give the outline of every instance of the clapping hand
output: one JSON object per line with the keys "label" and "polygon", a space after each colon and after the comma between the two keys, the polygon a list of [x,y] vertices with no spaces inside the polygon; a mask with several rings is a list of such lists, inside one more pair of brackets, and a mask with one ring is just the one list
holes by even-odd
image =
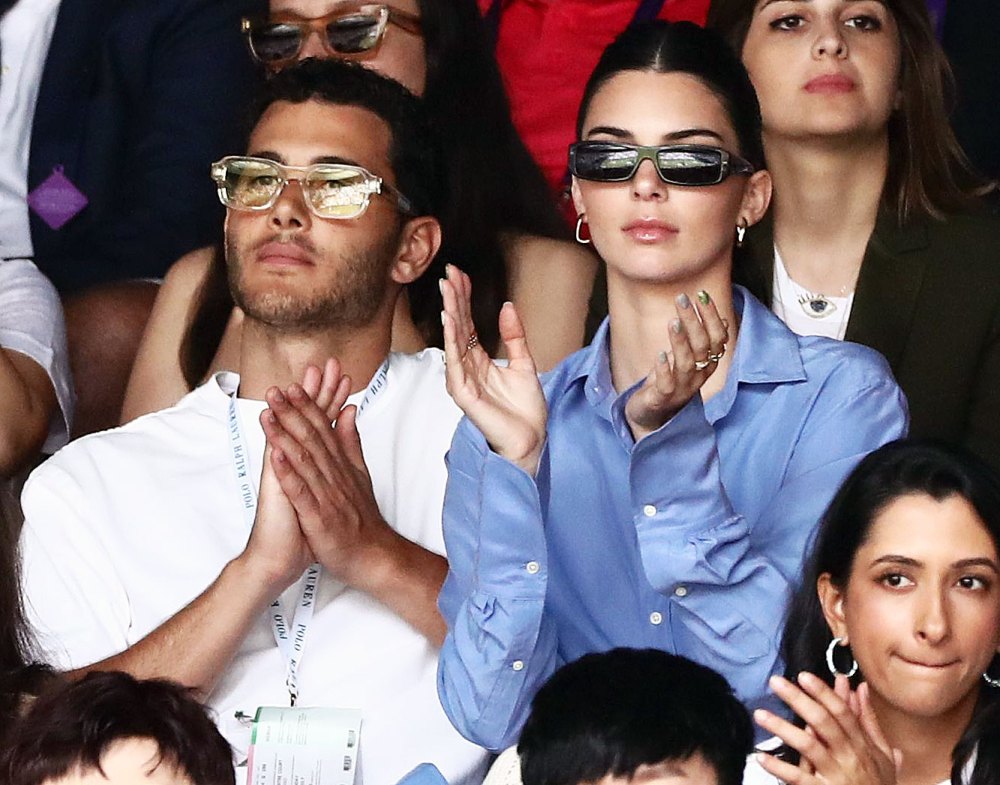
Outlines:
{"label": "clapping hand", "polygon": [[671,324],[669,330],[670,351],[663,351],[642,385],[629,399],[625,408],[625,416],[636,441],[660,428],[693,398],[717,368],[719,361],[724,356],[728,339],[728,328],[706,291],[698,294],[699,305],[697,309],[688,296],[682,293],[676,300],[677,318]]}
{"label": "clapping hand", "polygon": [[534,363],[528,348],[522,323],[512,302],[504,303],[499,316],[499,330],[509,362],[505,367],[496,365],[479,342],[471,316],[471,282],[468,276],[452,265],[448,265],[441,287],[444,309],[442,314],[447,372],[447,388],[456,403],[483,434],[492,449],[533,476],[537,470],[546,434],[547,407]]}
{"label": "clapping hand", "polygon": [[759,755],[760,764],[769,773],[790,785],[895,785],[901,758],[900,752],[891,748],[880,727],[870,702],[867,683],[861,684],[856,692],[852,692],[846,677],[838,674],[833,690],[813,674],[803,672],[799,676],[797,685],[778,676],[772,677],[770,684],[773,690],[807,725],[803,729],[767,711],[757,710],[753,716],[759,725],[780,738],[785,744],[799,752],[801,757],[797,766],[765,753]]}

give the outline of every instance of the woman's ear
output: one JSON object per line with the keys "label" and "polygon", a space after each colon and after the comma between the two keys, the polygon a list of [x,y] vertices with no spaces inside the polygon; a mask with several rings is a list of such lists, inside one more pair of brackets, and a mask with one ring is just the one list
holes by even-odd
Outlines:
{"label": "woman's ear", "polygon": [[577,179],[573,176],[571,183],[571,193],[574,206],[577,215],[585,215],[586,211]]}
{"label": "woman's ear", "polygon": [[829,573],[824,573],[818,578],[816,589],[826,622],[834,637],[841,638],[845,644],[849,642],[849,638],[844,610],[845,595],[843,591],[834,584]]}
{"label": "woman's ear", "polygon": [[745,186],[739,214],[739,218],[743,221],[745,226],[752,226],[761,220],[769,207],[772,193],[772,180],[770,174],[767,170],[760,170],[750,175]]}
{"label": "woman's ear", "polygon": [[440,248],[442,235],[440,223],[434,217],[422,216],[408,220],[404,225],[396,258],[391,270],[392,280],[400,284],[407,284],[419,278],[429,266]]}

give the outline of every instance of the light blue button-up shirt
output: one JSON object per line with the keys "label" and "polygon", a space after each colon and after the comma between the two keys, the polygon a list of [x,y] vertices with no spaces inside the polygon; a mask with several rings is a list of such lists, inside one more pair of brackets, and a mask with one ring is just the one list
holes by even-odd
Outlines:
{"label": "light blue button-up shirt", "polygon": [[606,321],[590,346],[568,358],[542,380],[549,409],[546,444],[535,479],[491,451],[479,431],[466,419],[459,425],[449,455],[443,530],[451,569],[438,602],[450,628],[439,662],[439,693],[447,713],[464,736],[493,750],[514,742],[536,691],[561,663],[617,646],[655,647],[687,656],[721,672],[750,707],[766,703],[766,680],[778,667],[777,647],[788,589],[799,579],[806,544],[835,490],[860,458],[883,443],[906,435],[906,402],[882,356],[863,346],[821,338],[796,336],[742,288],[734,286],[734,305],[742,319],[732,363],[723,389],[706,403],[697,396],[658,431],[635,444],[624,415],[625,403],[639,384],[619,395],[611,384]]}

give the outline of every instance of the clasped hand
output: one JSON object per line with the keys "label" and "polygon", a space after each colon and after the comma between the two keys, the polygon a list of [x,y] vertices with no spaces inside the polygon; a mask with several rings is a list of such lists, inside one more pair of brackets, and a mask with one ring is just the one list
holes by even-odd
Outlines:
{"label": "clasped hand", "polygon": [[356,425],[357,407],[344,405],[350,392],[351,380],[341,373],[338,361],[330,359],[322,371],[314,367],[307,369],[302,384],[293,384],[283,391],[274,386],[264,394],[268,407],[260,418],[267,440],[257,517],[247,549],[271,560],[273,581],[283,588],[298,578],[310,562],[317,561],[335,578],[353,587],[362,589],[381,547],[396,535],[379,513]]}

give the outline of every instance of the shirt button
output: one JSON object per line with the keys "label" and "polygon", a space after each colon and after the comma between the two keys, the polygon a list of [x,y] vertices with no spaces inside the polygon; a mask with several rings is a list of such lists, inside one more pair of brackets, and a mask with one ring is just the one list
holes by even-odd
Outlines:
{"label": "shirt button", "polygon": [[515,672],[519,672],[524,669],[524,665],[523,661],[519,660],[515,660],[512,664],[512,668]]}
{"label": "shirt button", "polygon": [[662,623],[663,618],[661,613],[655,611],[650,614],[649,619],[650,623],[654,625],[658,625]]}
{"label": "shirt button", "polygon": [[680,597],[685,597],[688,593],[688,589],[684,586],[677,586],[674,591],[675,596]]}
{"label": "shirt button", "polygon": [[539,563],[535,561],[531,561],[526,564],[526,569],[528,573],[533,575],[538,573],[540,569]]}
{"label": "shirt button", "polygon": [[657,511],[656,506],[648,504],[643,507],[643,514],[647,517],[652,517],[656,515]]}

